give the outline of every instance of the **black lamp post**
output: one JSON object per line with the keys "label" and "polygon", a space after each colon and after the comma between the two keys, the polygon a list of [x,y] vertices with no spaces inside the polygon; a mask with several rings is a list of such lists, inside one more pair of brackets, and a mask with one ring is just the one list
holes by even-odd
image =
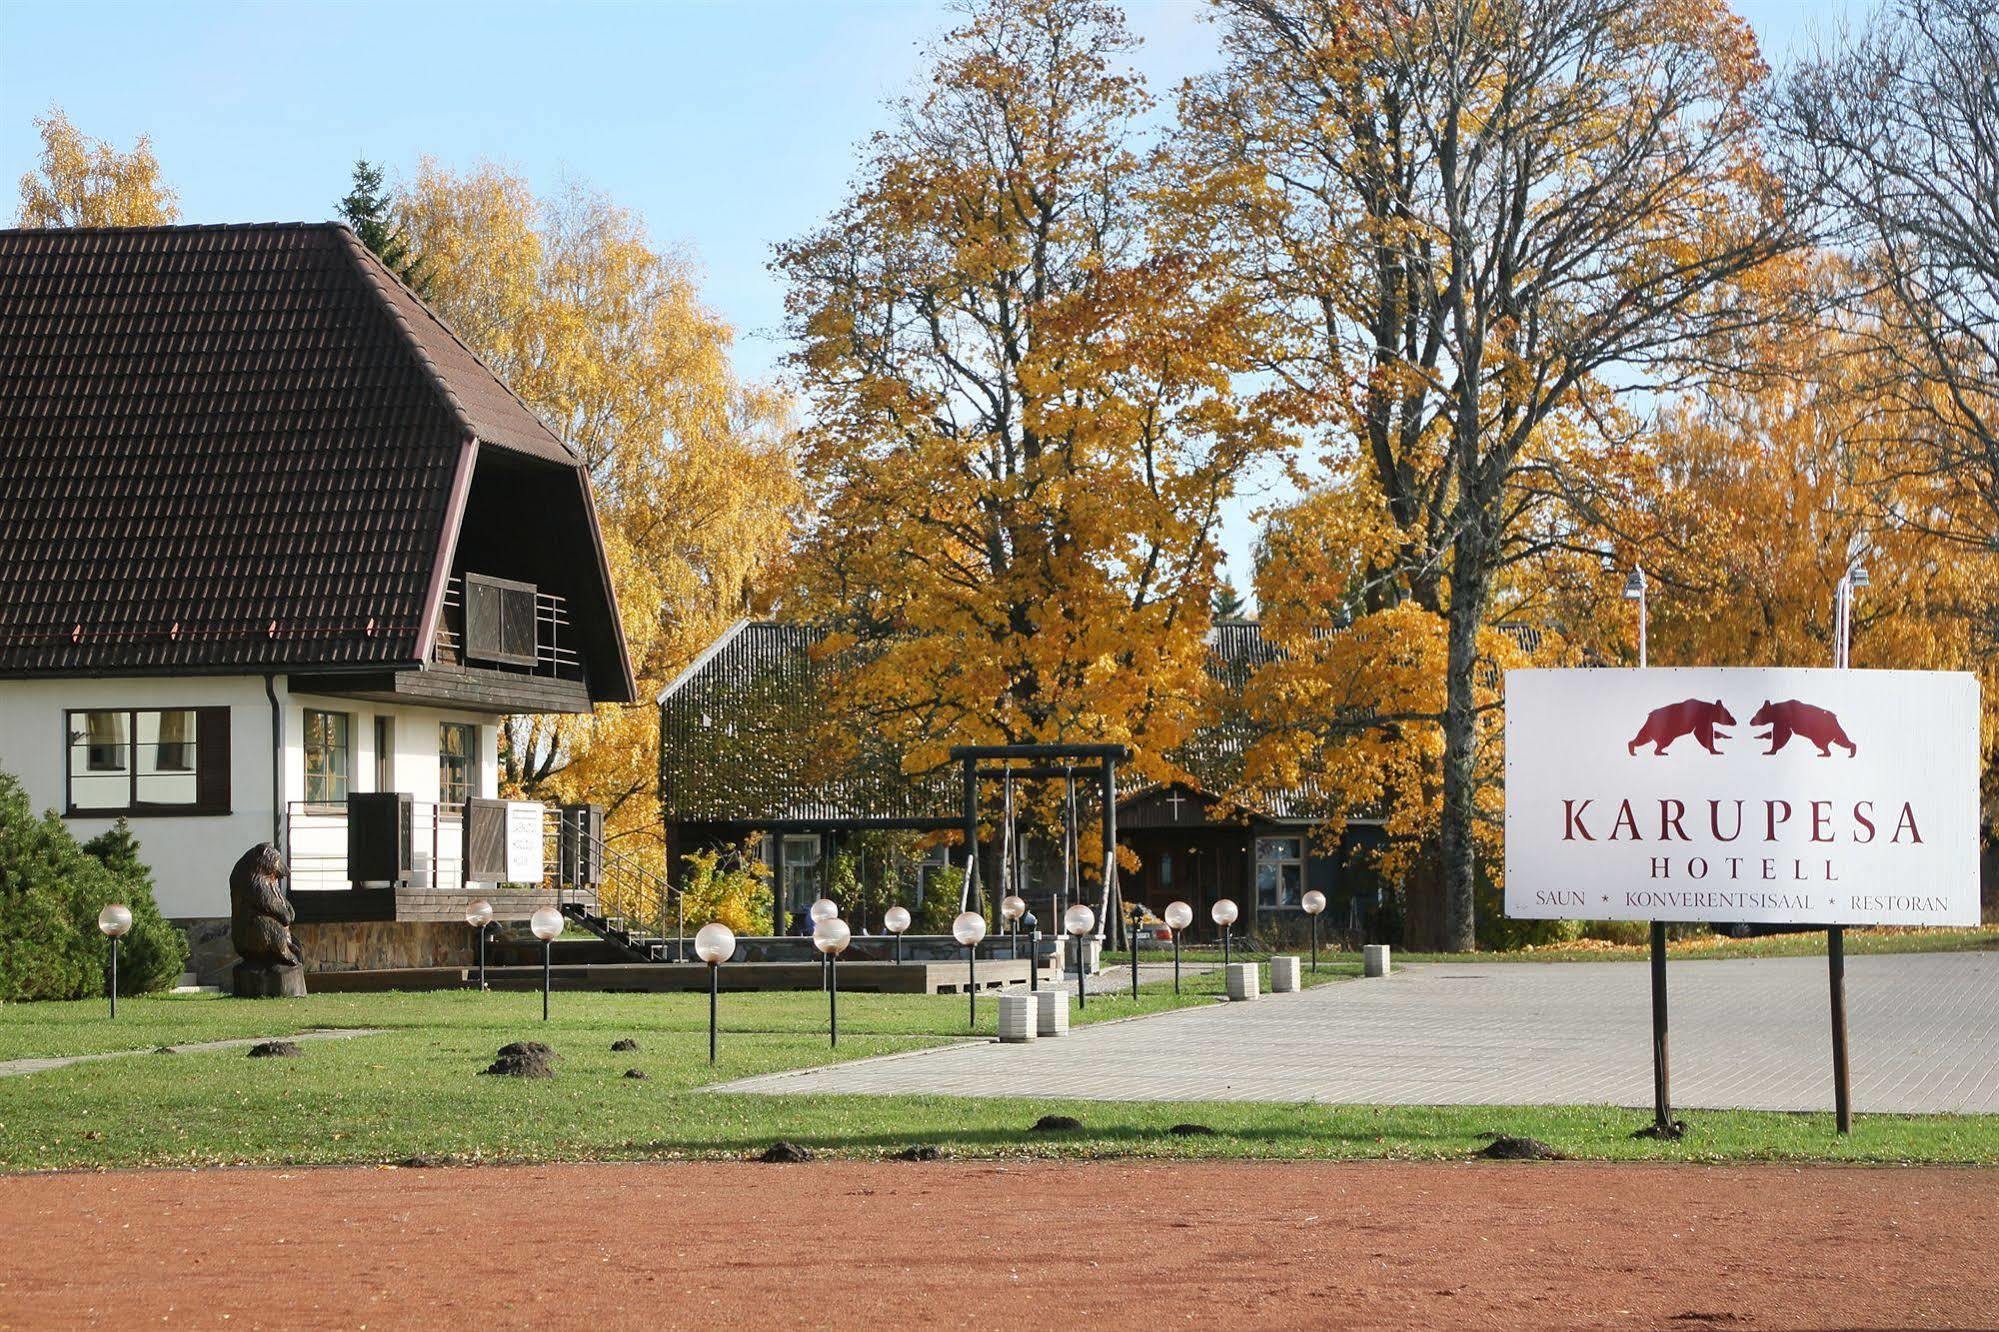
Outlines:
{"label": "black lamp post", "polygon": [[825,959],[828,980],[827,989],[829,1000],[829,1034],[831,1046],[837,1048],[837,957],[851,942],[851,928],[835,915],[815,923],[812,937],[814,945]]}
{"label": "black lamp post", "polygon": [[1230,964],[1231,948],[1231,928],[1239,913],[1237,906],[1231,899],[1223,898],[1217,900],[1211,909],[1211,917],[1215,923],[1223,928],[1224,963],[1225,969]]}
{"label": "black lamp post", "polygon": [[487,927],[493,916],[493,909],[488,901],[481,899],[473,902],[466,908],[465,919],[475,933],[477,950],[478,987],[482,992],[488,989],[486,971],[486,945]]}
{"label": "black lamp post", "polygon": [[897,966],[901,965],[901,937],[911,923],[911,916],[908,910],[899,905],[888,908],[883,917],[883,925],[893,936],[894,961]]}
{"label": "black lamp post", "polygon": [[1072,946],[1076,954],[1076,967],[1078,983],[1078,1008],[1086,1007],[1087,998],[1083,940],[1095,926],[1095,912],[1089,907],[1080,903],[1068,908],[1063,917],[1064,930],[1072,937]]}
{"label": "black lamp post", "polygon": [[544,944],[543,1001],[544,1021],[549,1020],[549,999],[552,977],[552,943],[563,931],[563,920],[559,911],[550,905],[535,910],[530,921],[531,932]]}
{"label": "black lamp post", "polygon": [[1310,916],[1312,924],[1312,959],[1311,970],[1315,974],[1317,969],[1320,941],[1320,917],[1327,905],[1326,897],[1321,891],[1314,890],[1304,893],[1301,904],[1305,912]]}
{"label": "black lamp post", "polygon": [[735,936],[728,926],[716,922],[705,926],[695,935],[694,946],[697,957],[709,966],[710,976],[709,996],[710,1038],[709,1042],[711,1067],[716,1061],[719,976],[719,965],[732,958],[736,944]]}
{"label": "black lamp post", "polygon": [[1020,922],[1029,932],[1030,939],[1029,970],[1030,992],[1038,992],[1038,971],[1039,941],[1040,936],[1037,918],[1031,913],[1027,913]]}
{"label": "black lamp post", "polygon": [[1172,936],[1174,951],[1174,991],[1177,996],[1181,993],[1181,932],[1190,925],[1193,918],[1193,910],[1186,902],[1176,900],[1166,907],[1163,918]]}
{"label": "black lamp post", "polygon": [[[815,932],[818,925],[824,921],[838,917],[838,905],[829,899],[822,896],[811,904],[808,913],[809,917]],[[821,952],[821,974],[822,991],[829,985],[828,970],[830,955]]]}
{"label": "black lamp post", "polygon": [[976,949],[979,942],[986,936],[986,925],[983,917],[977,912],[967,911],[957,916],[953,923],[953,937],[967,948],[968,964],[968,990],[970,1027],[976,1030]]}
{"label": "black lamp post", "polygon": [[1131,942],[1132,996],[1135,1002],[1139,997],[1139,930],[1144,914],[1143,908],[1135,904],[1130,911]]}
{"label": "black lamp post", "polygon": [[108,988],[110,1017],[115,1020],[117,1014],[119,940],[130,930],[133,915],[127,906],[113,903],[103,908],[98,918],[98,928],[109,940]]}

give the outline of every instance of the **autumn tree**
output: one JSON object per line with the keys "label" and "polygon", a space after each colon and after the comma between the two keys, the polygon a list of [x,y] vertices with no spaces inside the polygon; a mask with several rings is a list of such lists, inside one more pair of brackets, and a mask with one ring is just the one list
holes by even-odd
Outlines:
{"label": "autumn tree", "polygon": [[1774,186],[1760,164],[1751,99],[1766,74],[1749,29],[1717,0],[1223,0],[1227,67],[1189,98],[1188,121],[1210,172],[1255,186],[1231,219],[1268,276],[1264,288],[1285,334],[1270,365],[1296,403],[1321,423],[1334,474],[1353,464],[1373,535],[1354,592],[1368,608],[1413,604],[1441,620],[1445,674],[1439,779],[1443,946],[1473,947],[1480,773],[1481,659],[1509,564],[1542,543],[1520,527],[1537,522],[1561,545],[1563,521],[1538,512],[1521,485],[1533,468],[1563,468],[1597,447],[1618,393],[1671,387],[1710,342],[1762,317],[1748,277],[1790,242]]}
{"label": "autumn tree", "polygon": [[701,301],[691,264],[651,244],[641,220],[600,194],[573,184],[552,197],[539,197],[521,176],[490,162],[459,173],[426,159],[394,200],[393,221],[427,268],[429,300],[512,388],[585,458],[589,471],[642,702],[630,707],[602,707],[586,718],[513,717],[504,724],[503,762],[509,787],[545,798],[592,800],[607,805],[611,836],[657,841],[658,724],[649,700],[733,619],[751,610],[790,537],[799,495],[784,398],[738,378],[730,365],[731,329]]}
{"label": "autumn tree", "polygon": [[1999,246],[1999,12],[1986,0],[1894,0],[1848,43],[1824,49],[1800,62],[1773,103],[1797,194],[1824,206],[1827,239],[1850,261],[1852,277],[1841,304],[1848,333],[1865,338],[1884,375],[1876,383],[1882,409],[1863,429],[1882,456],[1929,478],[1933,503],[1907,508],[1899,517],[1987,551],[1999,550]]}
{"label": "autumn tree", "polygon": [[894,735],[914,769],[934,765],[955,742],[1127,741],[1155,775],[1201,715],[1221,509],[1249,465],[1276,444],[1267,424],[1231,379],[1252,366],[1259,325],[1247,293],[1212,247],[1201,197],[1178,158],[1140,133],[1153,102],[1124,62],[1132,44],[1117,8],[1090,0],[979,0],[934,48],[925,95],[896,105],[894,125],[867,144],[853,193],[817,231],[781,248],[798,377],[810,402],[802,452],[816,507],[800,557],[798,613],[834,625],[850,729]]}
{"label": "autumn tree", "polygon": [[177,194],[165,183],[148,135],[140,135],[129,152],[121,152],[107,141],[91,138],[76,128],[59,106],[34,121],[42,143],[37,167],[20,178],[17,224],[26,227],[88,227],[161,225],[175,222],[179,215]]}
{"label": "autumn tree", "polygon": [[[1898,411],[1896,379],[1868,333],[1786,321],[1743,343],[1741,371],[1667,406],[1620,482],[1603,492],[1617,498],[1596,514],[1621,566],[1642,563],[1650,576],[1650,652],[1653,665],[1827,666],[1835,656],[1834,588],[1852,561],[1867,567],[1870,583],[1855,596],[1851,629],[1853,664],[1874,669],[1971,670],[1984,676],[1983,752],[1999,751],[1999,553],[1966,546],[1944,531],[1892,518],[1928,505],[1929,478],[1880,444],[1872,422]],[[1564,622],[1588,622],[1593,613],[1580,595],[1554,612]],[[1600,603],[1617,598],[1617,580],[1602,578],[1589,591]],[[1836,279],[1838,266],[1826,264],[1816,280]]]}

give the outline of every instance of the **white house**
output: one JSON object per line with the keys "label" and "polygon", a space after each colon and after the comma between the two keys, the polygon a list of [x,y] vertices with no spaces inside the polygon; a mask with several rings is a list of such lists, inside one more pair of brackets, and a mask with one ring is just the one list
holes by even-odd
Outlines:
{"label": "white house", "polygon": [[[166,914],[189,928],[204,973],[227,965],[228,869],[252,844],[274,840],[290,861],[302,943],[324,965],[376,965],[446,958],[466,940],[453,895],[462,895],[460,808],[468,797],[496,794],[498,721],[507,714],[586,711],[596,702],[632,702],[634,687],[582,462],[343,227],[324,224],[0,231],[0,766],[84,838],[125,817],[138,836]],[[406,878],[356,887],[346,865],[349,795],[401,791],[411,798],[415,866]]]}

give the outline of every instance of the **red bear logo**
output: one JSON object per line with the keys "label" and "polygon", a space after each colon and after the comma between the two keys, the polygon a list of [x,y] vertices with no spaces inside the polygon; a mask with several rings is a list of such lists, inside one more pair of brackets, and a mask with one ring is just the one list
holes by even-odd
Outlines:
{"label": "red bear logo", "polygon": [[1710,754],[1720,754],[1714,740],[1730,738],[1727,734],[1717,730],[1717,726],[1737,724],[1720,699],[1712,701],[1690,699],[1653,710],[1637,735],[1628,744],[1627,753],[1634,753],[1639,746],[1648,743],[1655,744],[1654,754],[1665,754],[1672,741],[1691,732]]}
{"label": "red bear logo", "polygon": [[1752,718],[1751,726],[1770,725],[1770,731],[1753,738],[1771,741],[1771,747],[1763,753],[1770,755],[1781,751],[1794,734],[1801,735],[1818,747],[1819,756],[1830,756],[1833,743],[1845,747],[1851,757],[1857,754],[1857,747],[1845,733],[1835,714],[1828,710],[1793,699],[1774,703],[1766,700]]}

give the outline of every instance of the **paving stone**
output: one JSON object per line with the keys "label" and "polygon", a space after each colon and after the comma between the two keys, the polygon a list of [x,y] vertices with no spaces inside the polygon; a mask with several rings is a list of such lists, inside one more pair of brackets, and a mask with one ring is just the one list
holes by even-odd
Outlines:
{"label": "paving stone", "polygon": [[[1413,964],[1389,977],[1314,987],[1282,1002],[1201,1006],[1141,1020],[1077,1028],[1063,1041],[1030,1045],[964,1044],[915,1055],[749,1079],[715,1088],[726,1091],[1022,1096],[1114,1100],[1222,1100],[1411,1104],[1651,1104],[1649,977],[1640,962]],[[1848,1007],[1855,1107],[1860,1112],[1999,1112],[1999,952],[1849,956]],[[1826,967],[1822,957],[1675,962],[1669,973],[1675,1107],[1822,1110],[1832,1106]]]}

